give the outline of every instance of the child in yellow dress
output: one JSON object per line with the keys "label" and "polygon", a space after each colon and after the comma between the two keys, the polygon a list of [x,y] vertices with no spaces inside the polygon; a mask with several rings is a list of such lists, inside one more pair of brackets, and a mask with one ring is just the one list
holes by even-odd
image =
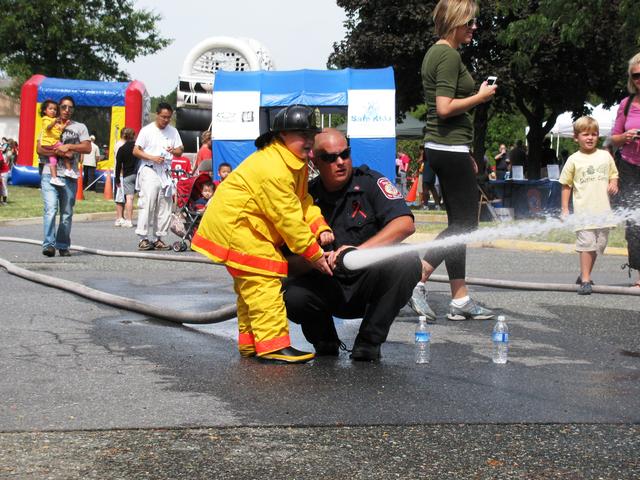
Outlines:
{"label": "child in yellow dress", "polygon": [[[61,136],[68,122],[62,120],[59,116],[59,110],[58,105],[55,101],[48,99],[43,102],[41,106],[40,113],[42,120],[42,132],[40,140],[41,145],[47,147],[56,147],[60,145]],[[76,179],[77,175],[72,168],[71,159],[66,157],[62,157],[64,168],[63,173],[59,175],[57,169],[58,158],[53,154],[49,156],[49,166],[51,174],[50,184],[58,186],[65,186],[65,181],[60,177],[64,176]]]}

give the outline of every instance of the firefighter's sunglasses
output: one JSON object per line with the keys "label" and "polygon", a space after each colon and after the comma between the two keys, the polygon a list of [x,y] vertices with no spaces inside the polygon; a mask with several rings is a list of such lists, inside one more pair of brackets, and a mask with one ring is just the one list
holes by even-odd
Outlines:
{"label": "firefighter's sunglasses", "polygon": [[334,163],[339,157],[345,160],[350,158],[351,149],[348,147],[341,152],[337,153],[329,153],[325,152],[319,155],[319,158],[325,162],[330,163]]}

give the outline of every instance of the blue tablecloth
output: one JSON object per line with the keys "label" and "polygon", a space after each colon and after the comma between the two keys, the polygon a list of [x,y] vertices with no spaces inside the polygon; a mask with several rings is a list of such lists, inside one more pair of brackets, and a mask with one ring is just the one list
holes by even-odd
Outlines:
{"label": "blue tablecloth", "polygon": [[528,218],[545,215],[555,215],[560,212],[561,204],[561,195],[562,185],[556,180],[541,179],[543,180],[504,180],[488,181],[498,199],[502,199],[502,206],[506,208],[513,208],[515,218]]}

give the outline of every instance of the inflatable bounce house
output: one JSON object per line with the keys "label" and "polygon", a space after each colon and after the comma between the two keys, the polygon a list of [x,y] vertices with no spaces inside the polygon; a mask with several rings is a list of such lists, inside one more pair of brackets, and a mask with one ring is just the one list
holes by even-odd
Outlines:
{"label": "inflatable bounce house", "polygon": [[115,162],[113,148],[120,135],[121,128],[132,127],[137,133],[147,121],[150,103],[144,84],[138,81],[124,82],[108,82],[49,78],[42,75],[34,75],[22,85],[21,96],[20,129],[19,140],[20,147],[17,161],[12,170],[12,184],[17,185],[36,185],[40,183],[36,146],[41,130],[40,104],[47,99],[58,101],[65,96],[70,96],[74,99],[76,108],[72,119],[85,124],[91,133],[96,135],[96,142],[100,147],[107,145],[108,157],[98,164],[98,170],[113,170]]}
{"label": "inflatable bounce house", "polygon": [[396,134],[395,125],[395,84],[392,67],[381,69],[304,70],[294,71],[220,71],[216,74],[212,96],[212,123],[214,175],[220,162],[230,163],[234,167],[255,150],[254,141],[260,134],[268,130],[274,116],[283,107],[294,104],[302,104],[316,108],[322,113],[339,113],[347,116],[347,133],[352,151],[353,166],[365,164],[391,179],[395,178]]}
{"label": "inflatable bounce house", "polygon": [[195,154],[198,150],[200,134],[211,127],[212,90],[216,75],[220,71],[247,71],[274,70],[274,65],[270,53],[266,47],[254,39],[218,36],[207,38],[193,47],[185,58],[179,78],[177,93],[176,127],[179,131],[186,152]]}

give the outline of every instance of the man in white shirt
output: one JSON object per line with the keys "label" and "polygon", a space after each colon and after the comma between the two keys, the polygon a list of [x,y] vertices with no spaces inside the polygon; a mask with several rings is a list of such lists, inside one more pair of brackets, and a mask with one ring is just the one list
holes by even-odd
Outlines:
{"label": "man in white shirt", "polygon": [[95,191],[95,173],[97,165],[97,162],[100,156],[100,152],[99,148],[95,143],[95,136],[91,134],[90,138],[91,142],[91,152],[83,155],[82,157],[83,173],[83,179],[84,185],[90,186],[89,190]]}
{"label": "man in white shirt", "polygon": [[171,248],[161,240],[168,234],[172,204],[173,186],[170,173],[171,161],[174,155],[178,156],[182,155],[183,145],[177,130],[169,124],[173,113],[172,107],[167,103],[161,101],[156,110],[156,118],[154,122],[147,125],[141,129],[134,146],[133,153],[140,161],[136,185],[139,194],[137,227],[135,232],[140,238],[138,250],[167,250]]}

